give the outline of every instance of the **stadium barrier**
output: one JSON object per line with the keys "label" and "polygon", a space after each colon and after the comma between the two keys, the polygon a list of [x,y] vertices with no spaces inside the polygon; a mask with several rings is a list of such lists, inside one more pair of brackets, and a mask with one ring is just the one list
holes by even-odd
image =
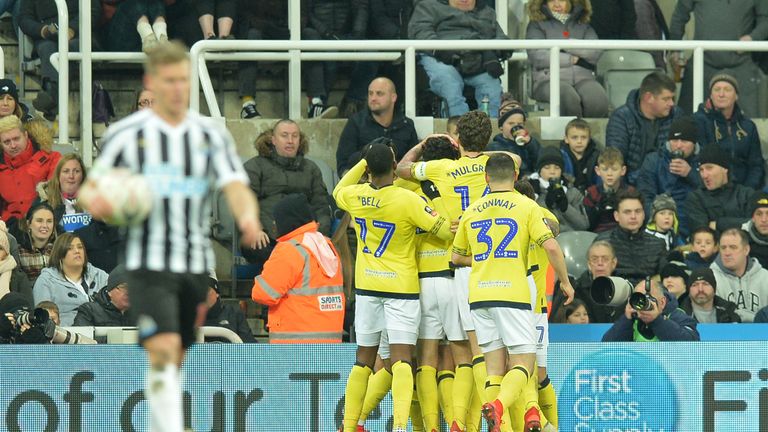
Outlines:
{"label": "stadium barrier", "polygon": [[[729,430],[768,431],[768,348],[766,342],[702,342],[698,343],[576,344],[550,344],[548,371],[559,397],[560,430],[574,432],[633,431],[654,432],[711,432]],[[344,385],[354,358],[354,345],[327,345],[207,344],[194,346],[185,359],[187,426],[197,431],[289,431],[334,432],[342,417]],[[137,346],[33,346],[0,346],[3,385],[0,389],[0,423],[6,431],[147,431],[148,418],[142,391],[147,357]],[[365,425],[372,431],[384,431],[391,422],[391,401],[389,395]]]}

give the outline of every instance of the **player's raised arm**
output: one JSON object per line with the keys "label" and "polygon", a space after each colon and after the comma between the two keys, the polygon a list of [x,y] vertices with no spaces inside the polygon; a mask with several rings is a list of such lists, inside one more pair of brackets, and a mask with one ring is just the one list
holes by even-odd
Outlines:
{"label": "player's raised arm", "polygon": [[332,194],[334,199],[338,201],[338,195],[341,190],[345,187],[352,185],[358,184],[362,176],[365,174],[367,166],[367,161],[363,158],[349,170],[346,173],[340,180],[335,187]]}
{"label": "player's raised arm", "polygon": [[560,283],[560,288],[568,299],[563,303],[566,305],[572,303],[574,296],[574,290],[570,283],[563,253],[557,241],[553,238],[549,238],[540,245],[546,250],[550,263],[553,267]]}
{"label": "player's raised arm", "polygon": [[464,224],[460,222],[452,246],[452,256],[451,260],[454,265],[461,267],[470,267],[472,263],[471,251],[469,249],[469,243],[466,234],[466,228]]}
{"label": "player's raised arm", "polygon": [[484,151],[483,154],[490,156],[494,154],[505,154],[509,156],[513,159],[515,163],[516,171],[519,175],[519,168],[522,164],[522,160],[520,156],[514,153],[507,151]]}
{"label": "player's raised arm", "polygon": [[410,179],[413,177],[412,172],[412,167],[421,157],[423,150],[423,146],[426,140],[425,139],[413,147],[406,153],[398,164],[396,170],[396,175],[401,178],[406,179]]}

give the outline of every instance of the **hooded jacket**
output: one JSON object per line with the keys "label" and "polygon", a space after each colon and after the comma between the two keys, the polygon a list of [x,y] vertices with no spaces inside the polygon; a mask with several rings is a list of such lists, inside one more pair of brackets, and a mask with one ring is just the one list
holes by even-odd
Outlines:
{"label": "hooded jacket", "polygon": [[717,291],[723,298],[736,304],[737,312],[744,322],[753,322],[755,314],[762,308],[768,305],[768,271],[763,268],[756,258],[749,257],[745,273],[740,277],[723,266],[722,259],[720,255],[711,266],[717,282]]}
{"label": "hooded jacket", "polygon": [[128,315],[118,309],[112,302],[107,291],[103,289],[93,294],[93,301],[81,304],[77,309],[73,326],[94,326],[98,327],[117,326],[119,327],[132,325],[132,322],[128,319]]}
{"label": "hooded jacket", "polygon": [[712,108],[711,99],[700,105],[695,117],[702,142],[718,144],[720,148],[730,155],[730,164],[729,175],[733,182],[755,189],[763,188],[764,170],[764,161],[761,148],[760,138],[755,123],[744,115],[737,101],[731,119],[726,119],[721,111]]}
{"label": "hooded jacket", "polygon": [[[575,0],[571,2],[573,6],[569,17],[564,24],[556,19],[543,0],[532,0],[528,5],[530,20],[526,32],[526,39],[578,39],[595,40],[599,38],[589,23],[592,10],[589,2],[584,0]],[[598,50],[567,49],[560,52],[560,81],[573,86],[585,80],[595,80],[593,70],[602,52]],[[550,70],[549,50],[527,50],[528,57],[533,65],[533,87],[535,88],[549,81]],[[573,64],[571,59],[575,56],[591,65],[592,69],[588,68],[584,63]]]}
{"label": "hooded jacket", "polygon": [[752,220],[747,220],[741,227],[742,230],[746,231],[749,237],[750,251],[750,257],[756,258],[761,265],[765,268],[768,268],[768,237],[759,233],[755,228]]}
{"label": "hooded jacket", "polygon": [[596,142],[592,139],[590,139],[581,159],[577,159],[575,155],[563,140],[560,144],[560,150],[564,160],[563,174],[573,179],[572,183],[578,189],[583,192],[591,185],[596,184],[596,180],[597,176],[594,169],[597,164],[597,160],[600,153]]}
{"label": "hooded jacket", "polygon": [[666,263],[667,248],[664,241],[646,232],[642,228],[636,233],[632,233],[618,226],[612,230],[601,232],[594,240],[607,240],[613,247],[618,263],[613,275],[628,279],[634,285],[647,276],[659,274]]}
{"label": "hooded jacket", "polygon": [[716,230],[722,231],[728,228],[738,227],[751,217],[751,204],[754,191],[747,187],[729,182],[717,189],[711,190],[702,187],[689,194],[682,207],[687,219],[681,227],[681,234],[686,236],[699,227],[708,225],[710,221],[716,221]]}
{"label": "hooded jacket", "polygon": [[617,108],[610,116],[606,129],[606,145],[615,147],[621,151],[624,157],[628,173],[627,178],[629,183],[634,185],[641,166],[647,154],[662,149],[668,140],[670,127],[674,119],[683,115],[683,111],[679,107],[674,106],[667,117],[653,120],[646,118],[640,110],[640,99],[639,88],[629,92],[625,105]]}
{"label": "hooded jacket", "polygon": [[59,307],[61,326],[72,326],[79,306],[92,300],[90,296],[107,286],[108,274],[89,263],[86,271],[83,275],[83,282],[88,288],[87,294],[73,285],[73,283],[66,279],[56,267],[48,267],[42,270],[33,287],[33,295],[35,304],[48,300],[54,302]]}
{"label": "hooded jacket", "polygon": [[408,26],[408,34],[410,39],[423,40],[452,40],[475,39],[508,39],[497,22],[495,10],[487,6],[482,2],[477,2],[473,10],[465,12],[450,6],[447,0],[421,0],[416,3],[414,11]]}
{"label": "hooded jacket", "polygon": [[520,175],[525,176],[536,172],[536,164],[538,159],[541,146],[537,139],[531,135],[530,140],[525,146],[517,145],[516,141],[505,138],[502,133],[498,133],[487,147],[487,151],[506,151],[516,154],[521,157]]}
{"label": "hooded jacket", "polygon": [[[736,311],[736,304],[726,300],[715,294],[714,301],[714,306],[716,317],[716,323],[741,323],[741,318]],[[681,302],[680,307],[684,312],[696,320],[696,318],[693,313],[692,299],[687,295],[686,298]]]}
{"label": "hooded jacket", "polygon": [[0,220],[22,219],[37,197],[36,187],[39,182],[49,180],[53,175],[62,154],[51,150],[52,140],[42,139],[37,139],[33,130],[29,130],[28,147],[18,155],[12,158],[3,152],[0,155],[0,207],[2,211]]}
{"label": "hooded jacket", "polygon": [[[559,209],[548,208],[556,217],[560,224],[560,232],[575,231],[586,231],[589,225],[589,221],[584,208],[584,195],[576,188],[568,184],[565,180],[561,180],[562,186],[565,190],[566,198],[568,202],[567,210],[564,212]],[[546,200],[549,184],[543,185],[538,173],[534,173],[529,178],[536,194],[536,201],[541,206],[547,208]]]}
{"label": "hooded jacket", "polygon": [[[697,330],[697,321],[679,308],[677,298],[665,291],[667,303],[661,315],[648,325],[637,319],[638,330],[648,338],[657,337],[659,341],[670,342],[700,341],[700,336]],[[603,335],[602,342],[629,342],[634,341],[634,321],[627,318],[623,313],[609,330]]]}
{"label": "hooded jacket", "polygon": [[270,343],[336,343],[341,342],[345,309],[345,301],[341,263],[338,253],[328,238],[320,236],[317,230],[317,223],[310,222],[279,238],[276,246],[264,266],[263,273],[255,278],[251,296],[254,302],[269,306],[268,316]]}
{"label": "hooded jacket", "polygon": [[360,151],[375,138],[384,137],[392,139],[395,145],[396,160],[400,160],[409,150],[419,142],[413,120],[396,111],[395,112],[391,123],[388,127],[384,127],[375,121],[368,108],[358,112],[348,120],[341,134],[336,152],[337,170],[340,176],[348,169],[352,167],[360,158]]}

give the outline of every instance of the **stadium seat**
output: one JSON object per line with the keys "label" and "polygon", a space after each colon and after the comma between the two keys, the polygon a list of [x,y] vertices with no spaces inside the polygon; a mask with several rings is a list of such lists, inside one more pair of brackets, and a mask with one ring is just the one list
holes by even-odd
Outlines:
{"label": "stadium seat", "polygon": [[578,278],[587,268],[587,249],[594,240],[597,235],[596,233],[584,231],[568,231],[560,234],[557,238],[558,243],[563,251],[569,275]]}
{"label": "stadium seat", "polygon": [[630,91],[639,87],[642,80],[646,75],[657,70],[652,56],[648,52],[627,50],[605,50],[599,59],[596,66],[596,73],[598,81],[602,83],[608,95],[610,108],[614,109],[625,104],[627,96]]}

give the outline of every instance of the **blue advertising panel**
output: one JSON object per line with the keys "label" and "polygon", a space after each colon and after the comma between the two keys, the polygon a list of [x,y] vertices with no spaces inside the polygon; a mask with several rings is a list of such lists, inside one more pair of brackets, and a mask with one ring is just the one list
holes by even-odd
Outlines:
{"label": "blue advertising panel", "polygon": [[[650,432],[731,430],[768,432],[768,342],[703,342],[697,343],[598,344],[551,344],[549,356],[549,374],[558,393],[561,431],[585,432],[624,431]],[[184,370],[188,424],[194,431],[334,431],[340,422],[345,381],[354,357],[354,345],[324,345],[290,346],[209,344],[194,346],[187,357]],[[147,431],[147,408],[142,395],[146,356],[135,346],[0,346],[0,429],[10,431]],[[388,397],[365,425],[372,431],[385,431],[391,420],[391,401]]]}

